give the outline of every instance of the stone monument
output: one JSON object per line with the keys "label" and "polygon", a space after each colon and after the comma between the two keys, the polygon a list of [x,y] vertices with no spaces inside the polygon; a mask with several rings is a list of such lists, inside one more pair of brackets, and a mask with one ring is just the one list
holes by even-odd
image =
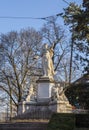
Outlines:
{"label": "stone monument", "polygon": [[54,76],[55,74],[52,60],[53,54],[53,49],[52,47],[48,47],[48,44],[44,44],[42,48],[42,53],[41,51],[42,59],[42,64],[43,72],[43,76],[42,76],[36,81],[37,85],[37,93],[35,96],[33,89],[33,85],[30,85],[29,93],[25,101],[22,101],[20,104],[19,102],[18,115],[20,115],[24,113],[28,113],[34,111],[43,111],[47,112],[47,111],[62,113],[68,113],[72,112],[72,108],[71,105],[70,105],[68,100],[63,91],[63,87],[61,87],[59,83],[57,85],[55,82]]}
{"label": "stone monument", "polygon": [[37,80],[37,85],[38,85],[37,89],[38,87],[37,92],[37,101],[40,102],[40,101],[43,102],[49,102],[51,97],[51,90],[54,85],[55,87],[54,81],[54,77],[53,79],[54,75],[54,71],[53,64],[52,60],[53,52],[52,48],[50,49],[47,44],[44,44],[42,48],[42,53],[41,51],[42,55],[42,64],[43,72],[43,76],[38,79],[40,80]]}

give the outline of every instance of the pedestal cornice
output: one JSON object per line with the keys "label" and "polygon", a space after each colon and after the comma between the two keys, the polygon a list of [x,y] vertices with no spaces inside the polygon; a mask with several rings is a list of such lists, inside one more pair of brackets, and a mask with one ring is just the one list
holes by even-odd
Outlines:
{"label": "pedestal cornice", "polygon": [[41,77],[35,82],[38,83],[45,83],[43,82],[48,83],[55,83],[54,79],[44,76],[42,77]]}

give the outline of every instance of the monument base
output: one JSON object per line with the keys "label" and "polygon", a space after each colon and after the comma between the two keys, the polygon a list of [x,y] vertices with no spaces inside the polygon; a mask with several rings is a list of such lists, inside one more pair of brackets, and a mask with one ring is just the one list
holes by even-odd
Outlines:
{"label": "monument base", "polygon": [[[29,102],[23,101],[25,102],[19,103],[18,114],[19,115],[25,115],[24,118],[26,117],[26,113],[27,115],[30,119],[30,114],[33,113],[33,117],[37,118],[40,116],[41,119],[47,118],[48,120],[48,116],[49,117],[54,113],[72,113],[72,109],[71,105],[67,102],[60,101],[50,102]],[[37,116],[35,117],[35,115],[39,115]]]}
{"label": "monument base", "polygon": [[24,113],[27,113],[37,111],[45,111],[49,110],[49,104],[47,102],[41,103],[43,102],[38,103],[24,102],[20,103],[19,104],[18,115],[20,115]]}
{"label": "monument base", "polygon": [[52,112],[49,108],[49,103],[45,102],[34,103],[28,102],[30,103],[26,102],[22,102],[24,103],[20,103],[19,106],[18,112],[17,119],[50,119],[52,114]]}
{"label": "monument base", "polygon": [[40,78],[37,80],[37,102],[50,102],[51,94],[52,87],[56,86],[55,85],[53,80],[46,76],[44,76]]}
{"label": "monument base", "polygon": [[51,102],[49,106],[49,108],[52,112],[57,113],[72,113],[72,106],[67,102],[62,101],[59,101],[55,102]]}
{"label": "monument base", "polygon": [[33,113],[33,117],[35,117],[35,115],[39,115],[35,118],[38,118],[40,114],[41,115],[42,113],[42,115],[46,115],[44,116],[46,117],[40,116],[41,120],[43,118],[48,118],[48,114],[50,118],[50,115],[53,113],[71,113],[72,111],[72,107],[69,103],[69,102],[64,93],[61,93],[58,98],[58,100],[55,94],[55,98],[52,98],[52,88],[55,87],[55,82],[51,79],[48,77],[44,77],[44,76],[40,78],[37,81],[37,93],[36,100],[32,101],[24,101],[20,103],[19,104],[18,111],[18,115],[22,115],[25,114],[23,115],[29,114],[26,116],[30,116],[31,118],[30,114]]}

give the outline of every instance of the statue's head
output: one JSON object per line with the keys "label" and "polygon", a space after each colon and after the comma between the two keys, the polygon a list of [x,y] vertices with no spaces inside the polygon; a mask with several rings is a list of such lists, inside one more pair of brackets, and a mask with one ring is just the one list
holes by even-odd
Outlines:
{"label": "statue's head", "polygon": [[48,48],[48,44],[46,43],[42,46],[46,49]]}
{"label": "statue's head", "polygon": [[61,87],[59,82],[57,85],[59,87]]}

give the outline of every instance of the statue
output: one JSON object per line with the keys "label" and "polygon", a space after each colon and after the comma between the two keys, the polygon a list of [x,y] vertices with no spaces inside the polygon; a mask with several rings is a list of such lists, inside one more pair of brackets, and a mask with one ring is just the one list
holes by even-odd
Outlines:
{"label": "statue", "polygon": [[26,101],[29,101],[34,100],[34,89],[32,83],[30,86],[29,93],[26,99]]}
{"label": "statue", "polygon": [[61,88],[59,83],[57,86],[56,84],[56,86],[52,88],[51,95],[51,100],[54,101],[68,101],[68,100],[64,93],[63,88],[62,86]]}
{"label": "statue", "polygon": [[51,93],[51,97],[52,101],[55,101],[59,100],[59,90],[58,86],[54,86],[56,87],[52,87]]}
{"label": "statue", "polygon": [[50,77],[53,78],[54,74],[54,69],[52,60],[53,54],[53,48],[51,47],[50,49],[47,44],[44,44],[42,48],[42,64],[43,68],[44,76],[48,76],[50,79]]}

